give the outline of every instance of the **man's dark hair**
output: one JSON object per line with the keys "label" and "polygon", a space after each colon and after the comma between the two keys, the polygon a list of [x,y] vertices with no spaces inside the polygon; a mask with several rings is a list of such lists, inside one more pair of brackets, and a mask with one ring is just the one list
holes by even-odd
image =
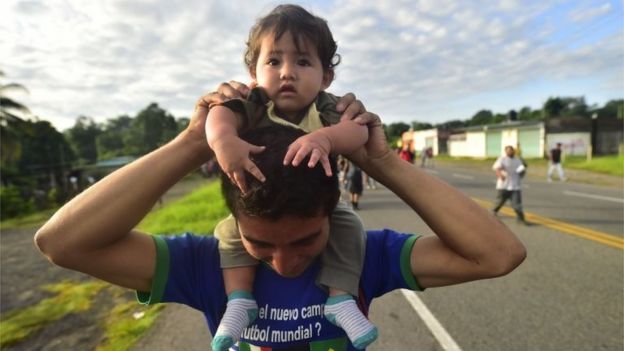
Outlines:
{"label": "man's dark hair", "polygon": [[259,19],[251,29],[247,43],[247,48],[244,56],[245,62],[250,72],[255,72],[257,61],[260,53],[261,43],[264,35],[274,32],[274,40],[279,40],[284,33],[290,32],[293,38],[295,45],[298,51],[304,38],[317,48],[317,52],[322,64],[324,72],[333,71],[334,67],[340,63],[340,55],[336,54],[337,49],[337,45],[330,30],[326,21],[318,16],[315,16],[301,7],[296,5],[287,4],[277,6],[271,13]]}
{"label": "man's dark hair", "polygon": [[276,125],[252,130],[240,136],[241,138],[254,145],[267,146],[263,152],[250,155],[251,159],[266,177],[264,184],[250,174],[246,172],[246,181],[250,190],[248,194],[243,195],[238,187],[222,173],[222,192],[227,206],[235,217],[241,214],[275,221],[285,216],[308,217],[323,215],[329,216],[334,210],[340,195],[336,173],[335,160],[329,159],[332,166],[332,176],[326,176],[320,162],[312,169],[307,166],[308,158],[296,167],[283,165],[283,160],[289,145],[300,136],[305,135],[303,131],[290,127]]}

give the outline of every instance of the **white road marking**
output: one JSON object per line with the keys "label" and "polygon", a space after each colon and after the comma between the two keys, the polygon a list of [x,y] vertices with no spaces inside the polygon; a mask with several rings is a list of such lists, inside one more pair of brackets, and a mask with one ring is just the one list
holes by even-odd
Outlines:
{"label": "white road marking", "polygon": [[430,330],[444,351],[462,351],[459,346],[450,335],[429,310],[419,297],[412,291],[401,289],[401,291],[407,300]]}
{"label": "white road marking", "polygon": [[601,200],[615,202],[620,203],[624,203],[624,199],[597,195],[582,193],[571,191],[563,191],[564,196],[565,195],[583,197]]}
{"label": "white road marking", "polygon": [[426,172],[433,174],[438,174],[438,171],[433,170],[429,169],[426,169]]}
{"label": "white road marking", "polygon": [[465,175],[461,174],[453,173],[452,176],[456,178],[466,179],[473,180],[475,179],[474,176]]}

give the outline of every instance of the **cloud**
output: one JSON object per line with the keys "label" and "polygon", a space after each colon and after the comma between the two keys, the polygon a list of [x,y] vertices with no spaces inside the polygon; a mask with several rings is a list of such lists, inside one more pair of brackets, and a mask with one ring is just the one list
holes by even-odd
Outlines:
{"label": "cloud", "polygon": [[[458,118],[467,118],[479,108],[487,108],[494,101],[480,101],[480,107],[457,103],[490,92],[509,91],[548,79],[557,82],[610,72],[610,76],[622,76],[622,28],[607,37],[589,38],[572,46],[556,37],[568,21],[584,21],[619,10],[609,3],[598,6],[555,2],[506,0],[493,4],[487,1],[468,2],[455,0],[413,2],[406,0],[372,2],[360,0],[325,1],[305,8],[327,19],[338,43],[342,61],[337,70],[337,77],[330,90],[339,94],[353,91],[372,110],[382,115],[387,122],[419,120],[435,123]],[[70,128],[78,115],[92,116],[98,121],[124,114],[133,115],[151,102],[156,102],[178,116],[188,116],[199,95],[230,79],[249,81],[242,57],[249,29],[258,17],[268,12],[277,4],[273,1],[264,2],[191,0],[183,5],[165,0],[92,2],[51,0],[44,2],[2,2],[0,10],[8,14],[0,25],[0,56],[8,79],[25,85],[31,92],[27,105],[42,118],[53,120],[59,129]],[[506,101],[509,108],[527,105],[527,101]],[[534,93],[557,95],[557,91],[543,92]]]}
{"label": "cloud", "polygon": [[577,22],[586,22],[591,20],[597,17],[602,16],[608,13],[613,9],[610,3],[605,3],[597,7],[589,8],[584,8],[586,7],[576,9],[571,12],[569,16],[572,21]]}

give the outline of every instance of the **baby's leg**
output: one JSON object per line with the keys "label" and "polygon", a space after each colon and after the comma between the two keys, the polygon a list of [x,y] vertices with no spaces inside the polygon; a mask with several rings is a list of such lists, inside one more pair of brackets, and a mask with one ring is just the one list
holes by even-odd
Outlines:
{"label": "baby's leg", "polygon": [[256,319],[258,311],[257,304],[252,294],[257,262],[247,254],[242,245],[235,220],[231,216],[218,224],[214,234],[219,240],[219,248],[224,282],[228,300],[226,309],[211,343],[212,349],[216,351],[226,351],[239,339],[244,329]]}
{"label": "baby's leg", "polygon": [[378,334],[377,329],[366,317],[358,307],[354,297],[358,296],[359,282],[365,251],[365,234],[359,217],[343,203],[339,203],[330,220],[330,233],[328,245],[322,255],[322,268],[317,281],[329,289],[329,297],[325,305],[325,316],[332,323],[344,329],[352,343],[357,349],[362,349],[376,340]]}

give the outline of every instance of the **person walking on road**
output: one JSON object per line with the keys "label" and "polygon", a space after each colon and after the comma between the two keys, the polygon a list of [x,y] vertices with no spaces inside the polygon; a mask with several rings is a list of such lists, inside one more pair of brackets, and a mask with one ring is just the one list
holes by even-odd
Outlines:
{"label": "person walking on road", "polygon": [[509,198],[511,201],[511,205],[516,213],[518,222],[527,225],[528,223],[525,218],[522,206],[521,189],[521,174],[525,168],[524,164],[520,158],[515,157],[515,149],[509,145],[505,147],[505,155],[498,158],[491,168],[496,172],[497,180],[496,186],[497,192],[497,200],[492,210],[495,216]]}
{"label": "person walking on road", "polygon": [[567,179],[564,174],[564,171],[561,162],[562,148],[562,144],[558,142],[555,148],[551,149],[549,153],[549,157],[550,163],[547,175],[548,182],[552,182],[552,174],[555,169],[557,170],[560,181],[566,181]]}
{"label": "person walking on road", "polygon": [[350,193],[351,203],[354,210],[359,210],[359,199],[361,196],[363,191],[362,170],[355,164],[351,162],[347,176],[349,183],[348,189]]}

